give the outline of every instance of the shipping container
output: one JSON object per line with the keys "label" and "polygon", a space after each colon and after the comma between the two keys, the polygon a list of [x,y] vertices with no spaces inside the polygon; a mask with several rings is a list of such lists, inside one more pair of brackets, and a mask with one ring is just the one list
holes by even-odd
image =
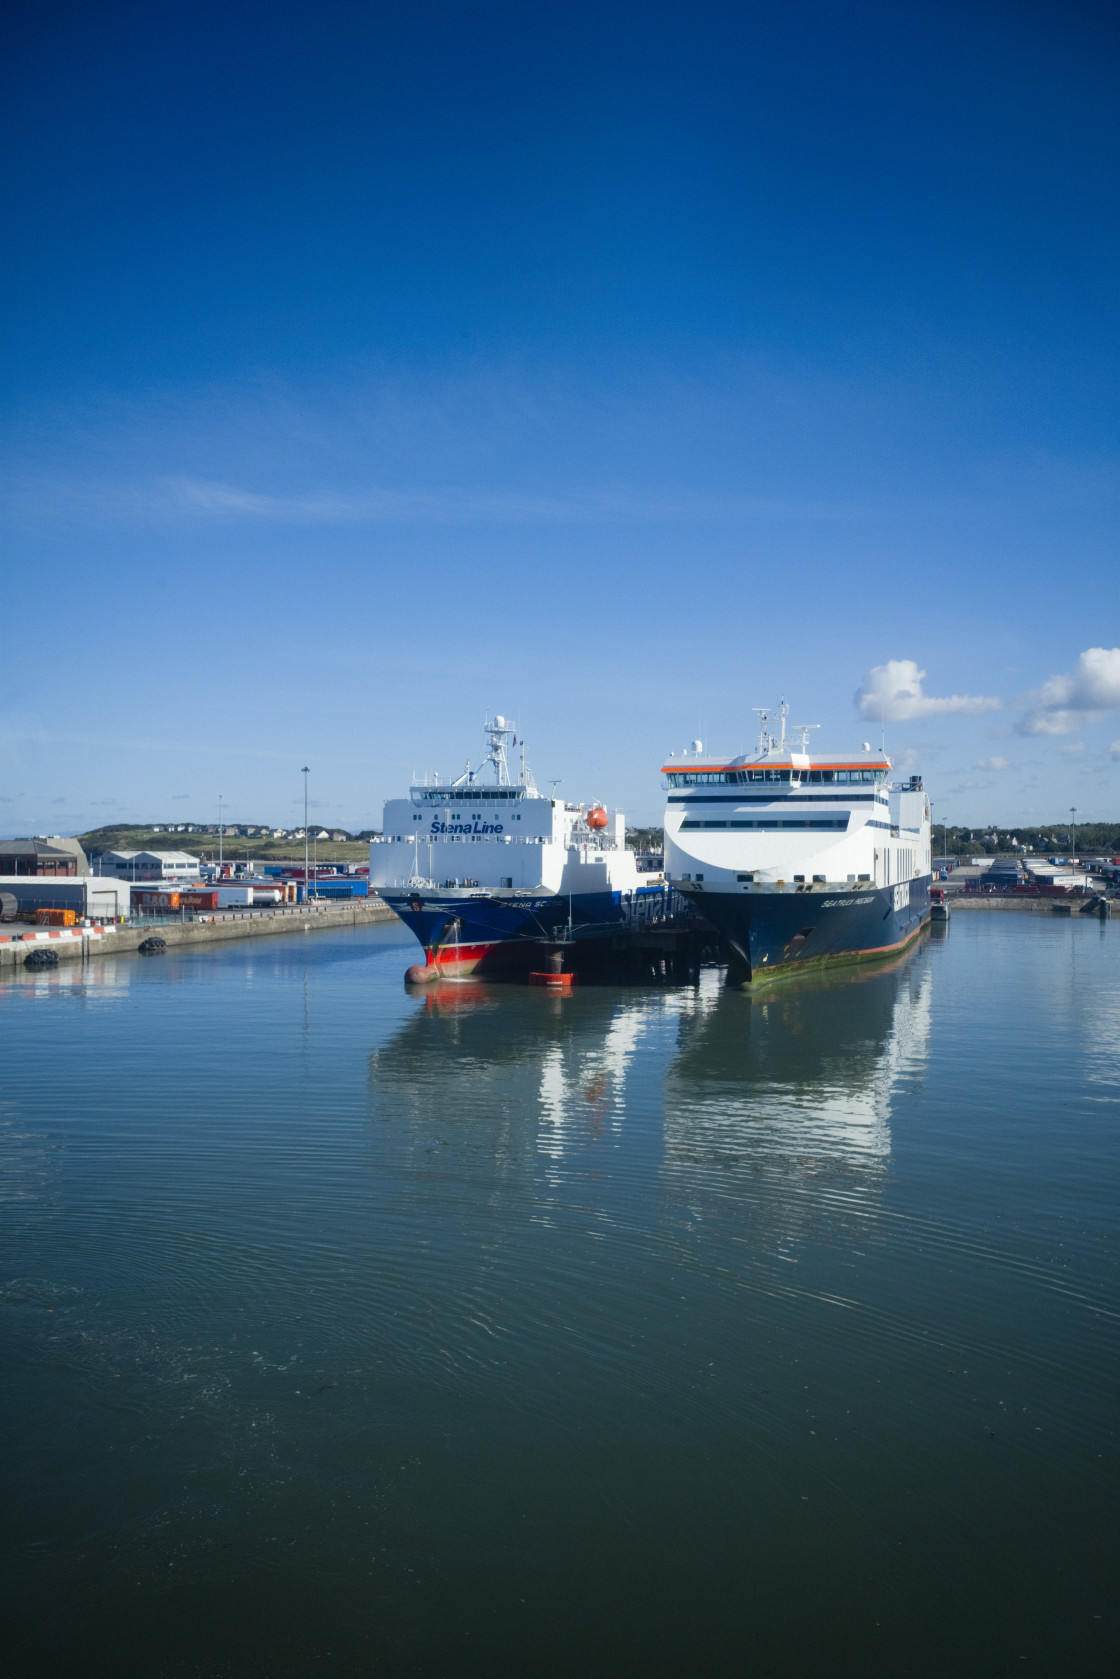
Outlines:
{"label": "shipping container", "polygon": [[55,908],[39,908],[36,913],[36,923],[41,926],[58,927],[73,927],[76,923],[75,911],[69,909]]}
{"label": "shipping container", "polygon": [[219,885],[214,889],[218,908],[251,906],[254,901],[254,888],[245,886]]}
{"label": "shipping container", "polygon": [[192,911],[212,911],[218,908],[218,895],[216,890],[204,889],[191,889],[181,891],[179,895],[180,903],[183,907]]}
{"label": "shipping container", "polygon": [[321,899],[355,899],[369,897],[369,880],[356,877],[335,877],[331,879],[313,880],[311,886],[311,897]]}
{"label": "shipping container", "polygon": [[180,892],[134,886],[132,896],[133,907],[137,909],[165,913],[179,910],[181,898]]}

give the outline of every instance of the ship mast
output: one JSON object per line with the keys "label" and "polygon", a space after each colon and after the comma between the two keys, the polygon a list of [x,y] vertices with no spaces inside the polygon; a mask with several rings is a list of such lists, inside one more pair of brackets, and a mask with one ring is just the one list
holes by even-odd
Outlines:
{"label": "ship mast", "polygon": [[512,745],[520,745],[520,767],[518,784],[531,793],[536,793],[535,783],[527,762],[525,739],[518,742],[514,724],[499,713],[492,719],[487,715],[483,726],[489,742],[489,750],[485,763],[493,768],[496,784],[500,786],[512,786],[507,751],[506,738],[510,738]]}
{"label": "ship mast", "polygon": [[492,767],[495,773],[495,779],[498,786],[507,786],[511,785],[506,748],[506,736],[514,737],[513,727],[500,713],[492,720],[487,716],[484,722],[484,731],[488,737],[489,747],[486,763]]}

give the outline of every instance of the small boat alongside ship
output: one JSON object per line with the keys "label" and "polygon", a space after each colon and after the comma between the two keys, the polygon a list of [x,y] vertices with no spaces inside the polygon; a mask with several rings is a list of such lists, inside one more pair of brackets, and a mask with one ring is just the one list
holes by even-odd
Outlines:
{"label": "small boat alongside ship", "polygon": [[802,730],[799,750],[786,742],[788,707],[781,702],[779,735],[769,732],[770,715],[763,711],[757,751],[732,758],[706,756],[700,741],[661,769],[667,794],[664,862],[667,881],[730,943],[734,958],[729,978],[755,980],[777,973],[890,954],[904,949],[931,919],[930,808],[920,775],[893,782],[891,759],[864,742],[859,753],[832,757],[807,752],[808,729]]}
{"label": "small boat alongside ship", "polygon": [[626,847],[624,814],[597,803],[577,804],[538,792],[521,740],[517,773],[511,774],[509,752],[519,744],[514,724],[500,714],[483,724],[488,746],[483,764],[446,781],[436,777],[414,782],[407,797],[385,802],[382,835],[370,846],[370,885],[417,937],[425,953],[425,964],[410,968],[405,978],[416,984],[439,978],[552,971],[548,956],[562,944],[576,960],[618,932],[665,920],[674,896],[661,871],[640,871],[636,854]]}

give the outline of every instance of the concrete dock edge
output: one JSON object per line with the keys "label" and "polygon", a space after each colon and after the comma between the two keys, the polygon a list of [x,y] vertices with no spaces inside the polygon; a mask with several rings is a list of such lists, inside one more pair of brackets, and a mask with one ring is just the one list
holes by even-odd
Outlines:
{"label": "concrete dock edge", "polygon": [[163,939],[169,950],[187,946],[210,945],[246,939],[348,927],[361,927],[397,921],[393,911],[378,898],[339,903],[302,905],[235,916],[223,919],[120,926],[103,928],[99,935],[44,941],[16,938],[21,928],[8,924],[4,929],[9,941],[0,944],[0,975],[10,976],[23,968],[25,958],[33,950],[47,948],[56,951],[60,962],[82,961],[135,952],[142,941],[153,935]]}

